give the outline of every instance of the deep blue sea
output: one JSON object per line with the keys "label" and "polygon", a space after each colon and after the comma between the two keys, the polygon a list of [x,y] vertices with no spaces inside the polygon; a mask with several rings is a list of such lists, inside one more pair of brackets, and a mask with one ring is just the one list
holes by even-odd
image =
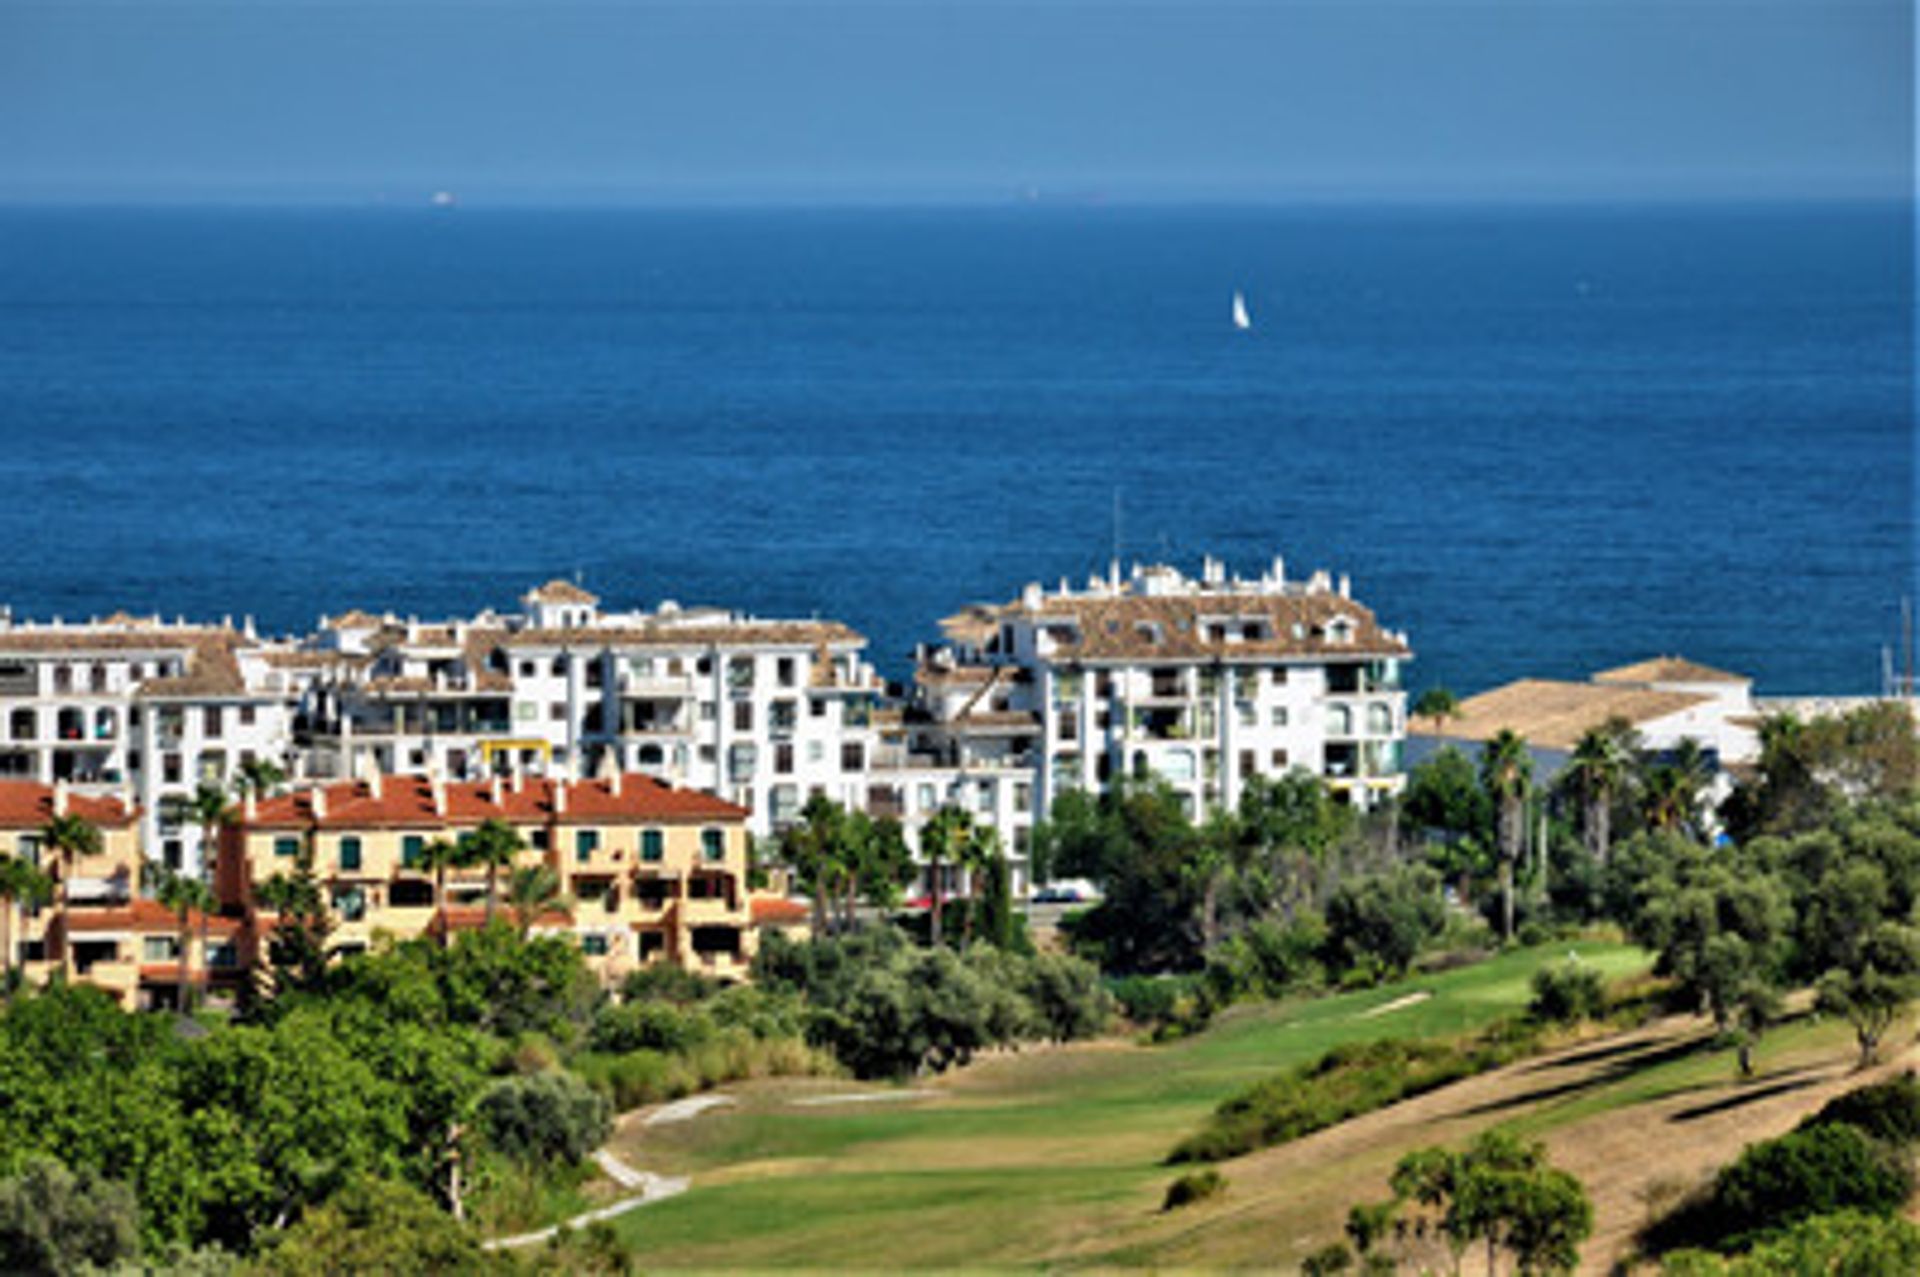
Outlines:
{"label": "deep blue sea", "polygon": [[[1415,681],[1468,691],[1523,674],[1569,676],[1655,652],[1676,652],[1757,675],[1761,692],[1873,691],[1915,573],[1912,211],[1907,208],[1675,208],[798,211],[0,210],[0,600],[33,615],[131,609],[254,615],[279,630],[352,605],[434,614],[510,604],[528,583],[576,571],[611,603],[700,602],[838,617],[866,631],[889,674],[957,605],[1103,567],[1113,543],[1116,491],[1123,553],[1196,565],[1204,552],[1254,572],[1278,552],[1295,573],[1326,565],[1416,645]],[[1245,291],[1256,328],[1237,334],[1227,320],[1232,291]]]}

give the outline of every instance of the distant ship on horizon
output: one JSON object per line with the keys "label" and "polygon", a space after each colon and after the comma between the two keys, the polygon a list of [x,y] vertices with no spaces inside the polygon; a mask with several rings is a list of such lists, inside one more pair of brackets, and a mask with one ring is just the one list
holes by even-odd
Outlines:
{"label": "distant ship on horizon", "polygon": [[1236,330],[1245,331],[1251,329],[1252,323],[1243,294],[1236,290],[1233,295],[1231,312],[1234,326]]}

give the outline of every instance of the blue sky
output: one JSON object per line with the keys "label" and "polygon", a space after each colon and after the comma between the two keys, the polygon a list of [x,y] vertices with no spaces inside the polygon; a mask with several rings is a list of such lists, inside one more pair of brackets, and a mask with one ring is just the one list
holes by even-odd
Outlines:
{"label": "blue sky", "polygon": [[418,199],[447,188],[466,201],[1080,199],[1856,197],[1907,193],[1912,165],[1914,36],[1910,4],[1868,0],[1505,0],[1256,0],[810,3],[385,0],[381,2],[0,0],[0,199]]}

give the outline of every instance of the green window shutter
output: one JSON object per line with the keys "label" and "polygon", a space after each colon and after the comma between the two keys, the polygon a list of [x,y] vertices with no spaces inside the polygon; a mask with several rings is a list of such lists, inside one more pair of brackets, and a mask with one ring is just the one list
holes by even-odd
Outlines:
{"label": "green window shutter", "polygon": [[576,858],[583,863],[589,860],[597,849],[599,840],[597,831],[589,830],[581,830],[576,832]]}
{"label": "green window shutter", "polygon": [[275,857],[292,857],[297,856],[299,849],[299,839],[295,837],[277,837],[274,841],[273,848]]}
{"label": "green window shutter", "polygon": [[402,864],[404,868],[418,868],[423,859],[425,840],[421,835],[406,835],[402,841]]}
{"label": "green window shutter", "polygon": [[361,868],[362,860],[361,839],[353,836],[343,836],[339,843],[339,865],[342,870],[357,870]]}
{"label": "green window shutter", "polygon": [[711,861],[723,860],[725,855],[723,830],[715,829],[704,829],[701,834],[704,859]]}
{"label": "green window shutter", "polygon": [[664,857],[664,839],[662,831],[655,829],[649,829],[642,832],[641,853],[643,861],[652,862],[661,862]]}

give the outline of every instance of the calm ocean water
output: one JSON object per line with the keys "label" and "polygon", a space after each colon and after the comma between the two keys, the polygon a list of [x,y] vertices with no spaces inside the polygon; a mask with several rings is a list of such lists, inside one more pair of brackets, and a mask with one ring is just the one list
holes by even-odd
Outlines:
{"label": "calm ocean water", "polygon": [[[1527,673],[1566,675],[1665,650],[1755,673],[1763,691],[1873,691],[1903,594],[1915,593],[1910,209],[747,212],[517,211],[3,211],[0,233],[0,598],[33,615],[131,608],[255,615],[279,629],[352,605],[436,613],[509,603],[528,582],[577,571],[612,602],[711,602],[844,619],[869,633],[890,674],[955,606],[1105,564],[1119,490],[1123,551],[1195,565],[1209,551],[1251,571],[1281,552],[1293,570],[1351,571],[1358,596],[1413,636],[1416,680],[1468,690]],[[1257,327],[1237,335],[1227,321],[1231,291],[1245,290]]]}

